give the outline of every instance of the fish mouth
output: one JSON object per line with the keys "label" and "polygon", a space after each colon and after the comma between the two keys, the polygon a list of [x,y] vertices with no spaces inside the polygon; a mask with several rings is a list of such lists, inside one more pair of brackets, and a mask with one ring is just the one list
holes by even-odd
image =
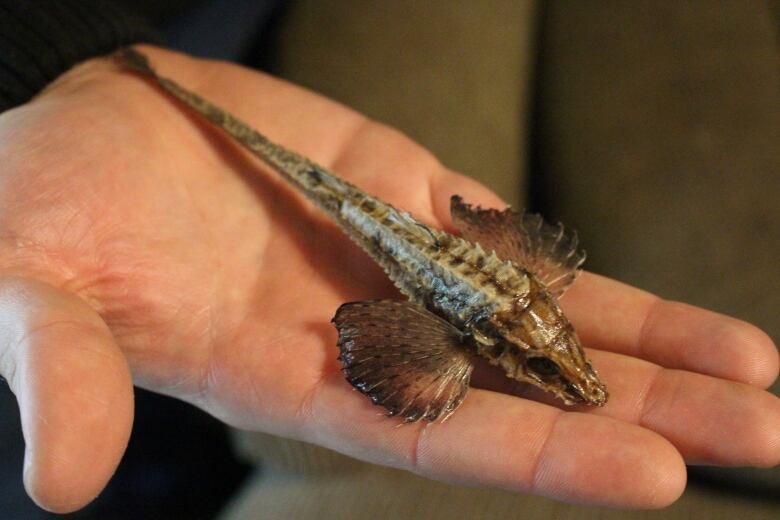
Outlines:
{"label": "fish mouth", "polygon": [[586,404],[601,407],[606,404],[608,397],[608,393],[603,385],[593,385],[586,391],[581,385],[569,383],[566,386],[565,390],[567,397],[576,403]]}

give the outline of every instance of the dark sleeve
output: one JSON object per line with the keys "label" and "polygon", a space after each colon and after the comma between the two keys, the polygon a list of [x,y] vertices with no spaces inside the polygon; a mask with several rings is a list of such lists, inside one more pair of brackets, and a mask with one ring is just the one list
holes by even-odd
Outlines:
{"label": "dark sleeve", "polygon": [[116,4],[106,0],[0,0],[0,113],[29,100],[49,83],[76,64],[87,59],[109,53],[121,46],[140,42],[159,43],[160,38],[142,18],[125,11]]}

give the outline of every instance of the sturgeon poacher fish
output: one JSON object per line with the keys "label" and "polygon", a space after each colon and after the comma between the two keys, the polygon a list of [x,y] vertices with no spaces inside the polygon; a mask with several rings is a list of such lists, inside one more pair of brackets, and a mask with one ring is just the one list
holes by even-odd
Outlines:
{"label": "sturgeon poacher fish", "polygon": [[125,65],[155,80],[167,92],[209,120],[277,172],[325,212],[380,265],[408,301],[385,300],[344,303],[332,320],[338,330],[341,369],[353,387],[406,422],[446,420],[466,397],[475,356],[480,356],[504,370],[508,377],[549,391],[568,404],[582,403],[601,406],[607,402],[608,392],[586,357],[576,333],[556,301],[578,276],[585,253],[578,250],[577,236],[560,225],[549,225],[538,215],[472,207],[456,195],[451,198],[451,217],[461,237],[428,227],[407,214],[370,195],[308,159],[271,142],[242,121],[152,70],[145,56],[130,48],[120,51]]}

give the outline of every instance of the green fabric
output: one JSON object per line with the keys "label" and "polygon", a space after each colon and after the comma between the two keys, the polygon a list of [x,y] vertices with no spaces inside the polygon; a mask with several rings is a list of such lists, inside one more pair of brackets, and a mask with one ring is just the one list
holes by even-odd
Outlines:
{"label": "green fabric", "polygon": [[590,255],[586,267],[659,294],[745,318],[780,340],[780,292],[776,291],[780,238],[780,56],[776,26],[765,1],[648,2],[639,8],[627,8],[627,1],[607,1],[592,5],[555,1],[548,4],[543,60],[540,72],[536,150],[541,198],[546,210],[577,228]]}
{"label": "green fabric", "polygon": [[[546,212],[576,227],[589,254],[586,267],[669,298],[695,304],[753,322],[780,342],[780,292],[776,291],[780,238],[780,47],[777,22],[767,2],[759,0],[633,3],[617,0],[589,4],[556,0],[547,4],[542,60],[538,80],[535,186]],[[780,470],[701,468],[695,473],[722,483],[759,486],[780,497]],[[780,382],[772,390],[780,393]]]}
{"label": "green fabric", "polygon": [[330,2],[304,0],[293,3],[277,30],[279,37],[275,42],[274,71],[285,78],[340,101],[370,117],[397,128],[430,150],[448,167],[480,179],[514,205],[523,199],[531,66],[534,54],[536,7],[535,1],[484,0],[477,3],[469,0],[383,1],[345,0]]}

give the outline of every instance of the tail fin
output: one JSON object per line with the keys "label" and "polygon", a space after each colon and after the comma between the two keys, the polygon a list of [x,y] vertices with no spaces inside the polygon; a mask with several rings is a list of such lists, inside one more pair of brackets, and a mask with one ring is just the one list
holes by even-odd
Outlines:
{"label": "tail fin", "polygon": [[185,105],[203,116],[212,123],[223,130],[254,155],[270,166],[295,187],[328,212],[333,213],[347,193],[362,194],[358,189],[322,167],[300,155],[274,143],[247,124],[223,109],[213,104],[169,79],[159,75],[151,66],[146,56],[129,47],[119,50],[118,57],[121,64],[154,80],[162,89]]}
{"label": "tail fin", "polygon": [[156,77],[156,73],[149,63],[147,57],[130,47],[126,47],[119,50],[117,54],[118,57],[124,65],[133,70],[140,73],[154,77]]}
{"label": "tail fin", "polygon": [[302,180],[302,175],[315,168],[323,169],[305,158],[272,142],[267,138],[233,115],[209,102],[173,81],[158,74],[143,54],[128,47],[120,50],[117,54],[121,64],[152,79],[169,94],[226,132],[260,159],[271,166],[294,185],[305,190]]}

